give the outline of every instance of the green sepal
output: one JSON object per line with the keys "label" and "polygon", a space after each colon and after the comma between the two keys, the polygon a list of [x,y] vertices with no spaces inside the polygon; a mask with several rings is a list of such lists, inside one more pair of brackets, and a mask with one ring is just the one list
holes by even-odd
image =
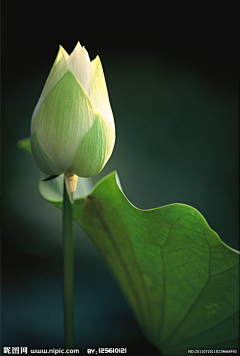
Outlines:
{"label": "green sepal", "polygon": [[44,148],[61,169],[65,171],[69,169],[75,155],[80,142],[82,138],[92,125],[94,120],[95,112],[92,104],[86,92],[73,73],[69,69],[52,89],[42,103],[35,117],[32,127],[33,131],[37,131],[39,140]]}
{"label": "green sepal", "polygon": [[74,173],[81,177],[90,177],[98,174],[102,170],[106,163],[109,159],[112,153],[115,140],[115,130],[112,124],[105,120],[101,114],[97,112],[93,125],[85,135],[82,140],[78,148],[70,168]]}
{"label": "green sepal", "polygon": [[31,143],[31,147],[33,156],[39,168],[43,173],[51,175],[58,175],[62,173],[63,173],[63,171],[54,161],[49,155],[43,147],[40,142],[36,130],[31,137],[30,141]]}

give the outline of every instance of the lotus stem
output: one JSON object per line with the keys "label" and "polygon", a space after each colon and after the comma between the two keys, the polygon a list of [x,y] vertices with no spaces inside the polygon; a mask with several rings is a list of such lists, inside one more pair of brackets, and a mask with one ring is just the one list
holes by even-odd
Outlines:
{"label": "lotus stem", "polygon": [[73,228],[73,210],[71,202],[70,202],[64,180],[63,215],[63,279],[63,293],[64,315],[64,345],[65,349],[74,349],[74,251]]}

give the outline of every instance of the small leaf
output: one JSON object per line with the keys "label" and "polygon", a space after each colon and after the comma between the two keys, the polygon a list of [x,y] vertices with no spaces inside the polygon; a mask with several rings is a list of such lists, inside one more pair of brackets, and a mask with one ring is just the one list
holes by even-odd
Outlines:
{"label": "small leaf", "polygon": [[30,139],[31,138],[24,138],[26,139],[19,140],[17,143],[17,147],[24,151],[26,153],[33,157],[31,148]]}
{"label": "small leaf", "polygon": [[[40,178],[39,185],[39,191],[43,198],[50,202],[62,202],[63,200],[63,190],[64,174],[62,174],[56,178],[51,180],[46,181],[45,178],[49,176],[48,175],[42,174]],[[77,187],[75,192],[74,195],[74,199],[79,199],[83,197],[87,194],[89,193],[93,186],[92,179],[93,178],[84,178],[78,177]]]}
{"label": "small leaf", "polygon": [[[90,194],[83,199],[75,200],[73,207],[75,221],[80,225],[102,253],[121,287],[146,337],[165,355],[187,355],[189,349],[237,349],[238,345],[239,275],[239,256],[238,252],[226,246],[209,226],[203,216],[195,209],[189,206],[181,204],[173,204],[159,208],[148,210],[141,210],[134,207],[127,199],[118,185],[116,173],[112,173],[97,184]],[[62,209],[62,203],[53,203]]]}

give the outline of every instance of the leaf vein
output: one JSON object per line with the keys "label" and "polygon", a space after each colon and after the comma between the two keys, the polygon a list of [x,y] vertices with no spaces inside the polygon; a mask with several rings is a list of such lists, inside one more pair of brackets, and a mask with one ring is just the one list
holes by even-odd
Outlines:
{"label": "leaf vein", "polygon": [[236,267],[237,265],[237,264],[233,266],[228,268],[228,269],[225,270],[215,274],[210,274],[210,277],[214,277],[229,271],[230,270]]}
{"label": "leaf vein", "polygon": [[[232,317],[236,314],[238,314],[238,310],[237,312],[235,312],[229,316],[224,319],[213,326],[203,331],[183,340],[181,340],[181,342],[176,345],[180,345],[185,343],[185,342],[190,340],[195,337],[203,334],[208,332],[212,330],[226,321]],[[225,342],[228,341],[227,339]]]}
{"label": "leaf vein", "polygon": [[164,342],[163,344],[164,344],[168,343],[171,338],[175,335],[182,325],[189,315],[193,308],[196,304],[200,298],[203,292],[207,286],[210,279],[209,276],[206,282],[198,296],[195,300],[192,305],[187,312],[181,321],[178,325],[173,331],[170,335]]}
{"label": "leaf vein", "polygon": [[[119,259],[120,264],[121,264],[123,269],[125,272],[126,277],[131,290],[132,290],[134,297],[135,300],[138,306],[139,314],[142,315],[142,319],[144,319],[144,314],[142,306],[142,303],[138,293],[133,279],[130,272],[125,263],[122,255],[117,243],[116,242],[112,233],[107,224],[102,216],[99,212],[101,209],[99,210],[93,203],[95,211],[98,217],[102,224],[102,225],[109,237],[109,241],[110,241]],[[135,255],[132,250],[132,253],[136,262],[136,258]]]}

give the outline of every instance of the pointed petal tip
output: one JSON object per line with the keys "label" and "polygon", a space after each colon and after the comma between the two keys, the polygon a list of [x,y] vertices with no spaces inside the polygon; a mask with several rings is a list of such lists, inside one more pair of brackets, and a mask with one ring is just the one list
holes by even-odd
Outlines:
{"label": "pointed petal tip", "polygon": [[82,49],[82,47],[79,41],[78,41],[76,45],[70,55],[74,54],[78,52]]}
{"label": "pointed petal tip", "polygon": [[69,56],[69,55],[64,48],[60,45],[59,46],[58,52],[54,63],[55,66],[63,57],[65,60],[66,61]]}
{"label": "pointed petal tip", "polygon": [[77,41],[76,47],[79,47],[79,45],[82,49],[81,43],[80,45],[80,41]]}
{"label": "pointed petal tip", "polygon": [[61,52],[67,54],[67,53],[63,46],[59,44],[59,52]]}
{"label": "pointed petal tip", "polygon": [[88,55],[86,56],[89,56],[88,52],[85,47],[84,45],[81,49],[81,51],[82,51]]}

